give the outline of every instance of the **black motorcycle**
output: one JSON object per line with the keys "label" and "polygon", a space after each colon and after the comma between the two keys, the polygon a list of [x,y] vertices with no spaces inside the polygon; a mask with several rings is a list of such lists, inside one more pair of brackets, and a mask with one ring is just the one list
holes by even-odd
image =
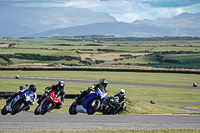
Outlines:
{"label": "black motorcycle", "polygon": [[114,115],[119,114],[123,112],[123,108],[122,108],[120,103],[119,102],[119,98],[109,97],[106,99],[106,101],[103,106],[102,114],[105,115]]}

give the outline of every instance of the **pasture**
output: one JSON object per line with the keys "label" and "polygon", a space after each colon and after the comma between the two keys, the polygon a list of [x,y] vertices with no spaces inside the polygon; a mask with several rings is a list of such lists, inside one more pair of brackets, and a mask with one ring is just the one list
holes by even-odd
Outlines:
{"label": "pasture", "polygon": [[[95,36],[82,36],[78,37],[62,37],[40,38],[4,38],[0,39],[0,65],[8,67],[71,67],[75,66],[96,67],[109,67],[113,68],[117,67],[124,68],[130,67],[131,68],[138,67],[143,70],[146,67],[153,69],[160,68],[166,68],[168,69],[173,68],[180,69],[184,68],[189,69],[199,69],[200,67],[199,55],[200,49],[200,38],[196,37],[169,37],[141,38],[119,38],[115,37]],[[67,59],[62,57],[64,56],[70,57]],[[23,54],[23,56],[18,56],[19,54]],[[47,59],[46,56],[51,56]],[[31,56],[28,58],[26,57]]]}

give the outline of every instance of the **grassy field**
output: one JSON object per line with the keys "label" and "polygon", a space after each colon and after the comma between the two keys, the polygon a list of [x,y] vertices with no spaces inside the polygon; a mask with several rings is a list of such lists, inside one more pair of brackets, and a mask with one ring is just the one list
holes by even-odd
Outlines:
{"label": "grassy field", "polygon": [[76,53],[73,51],[65,51],[53,50],[37,49],[0,49],[0,53],[3,54],[13,54],[18,53],[33,54],[47,55],[52,56],[73,56],[78,57],[77,53]]}
{"label": "grassy field", "polygon": [[142,83],[148,83],[176,85],[181,85],[192,86],[192,83],[195,82],[200,84],[199,80],[199,74],[192,74],[164,73],[158,73],[132,72],[116,72],[100,71],[102,72],[94,71],[0,71],[2,77],[3,76],[12,76],[19,75],[22,77],[40,77],[57,78],[74,79],[93,80],[97,81],[101,78],[105,78],[109,80],[110,81],[127,82]]}
{"label": "grassy field", "polygon": [[[123,85],[119,85],[109,84],[107,88],[108,88],[108,96],[114,95],[114,94],[118,93],[121,88],[124,88],[126,91],[126,96],[128,100],[128,111],[125,113],[132,114],[167,114],[165,113],[174,114],[181,114],[196,113],[196,112],[177,109],[166,107],[167,104],[154,104],[139,102],[141,100],[151,101],[149,100],[158,101],[167,101],[190,102],[200,102],[199,94],[199,90],[169,88],[153,87],[137,86]],[[71,71],[1,71],[1,76],[13,76],[13,77],[17,74],[23,77],[43,77],[54,78],[77,79],[94,80],[98,82],[99,78],[103,77],[111,81],[129,82],[144,83],[171,84],[174,85],[186,85],[192,85],[193,81],[197,80],[200,75],[192,74],[169,74],[165,73],[161,74],[151,73],[135,73],[103,72]],[[1,83],[0,91],[7,91],[16,92],[19,88],[20,85],[29,84],[35,84],[37,87],[37,94],[44,94],[44,88],[53,84],[56,84],[57,82],[50,81],[46,81],[22,80],[12,79],[8,80],[0,79],[0,85]],[[88,83],[84,83],[66,82],[66,86],[65,88],[67,94],[80,94],[80,90],[81,91],[86,89],[93,84]],[[70,105],[73,101],[73,99],[66,99],[64,106],[62,110],[53,110],[56,112],[62,112],[67,113]],[[3,107],[5,100],[1,101],[0,107]],[[31,109],[32,112],[36,106],[35,104]],[[184,107],[191,107],[191,105],[184,105]],[[200,106],[196,105],[192,107],[195,107],[199,108]],[[183,106],[181,105],[175,105],[178,106]]]}
{"label": "grassy field", "polygon": [[[168,37],[158,38],[122,38],[114,37],[92,36],[81,36],[79,37],[61,37],[39,38],[6,38],[0,39],[0,66],[15,67],[57,67],[70,67],[74,66],[109,67],[113,68],[118,67],[124,68],[124,65],[128,65],[128,67],[133,68],[136,66],[141,69],[144,69],[144,67],[148,67],[153,69],[162,68],[174,68],[178,69],[182,68],[193,69],[200,69],[199,55],[200,49],[200,38],[196,37],[192,38],[192,37],[177,37],[172,38]],[[42,61],[38,59],[28,58],[30,59],[15,57],[8,57],[9,54],[16,54],[14,53],[33,54],[39,54],[42,56],[53,56],[57,57],[66,56],[70,56],[78,58],[76,61],[62,60],[63,59],[53,60],[48,60]],[[160,62],[155,56],[159,51],[160,55],[168,59],[176,60],[177,62],[181,62],[181,64],[170,62]],[[143,56],[148,54],[151,54],[151,56]],[[35,63],[40,63],[40,65],[36,65]],[[12,60],[9,63],[8,59]],[[182,51],[182,54],[178,53]],[[79,62],[83,62],[82,64]]]}

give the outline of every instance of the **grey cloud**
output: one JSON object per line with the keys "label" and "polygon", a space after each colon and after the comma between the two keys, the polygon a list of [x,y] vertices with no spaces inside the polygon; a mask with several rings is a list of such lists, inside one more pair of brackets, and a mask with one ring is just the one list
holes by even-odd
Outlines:
{"label": "grey cloud", "polygon": [[148,0],[150,1],[144,1],[143,3],[149,4],[153,7],[179,7],[190,6],[196,4],[200,4],[200,0],[155,0],[157,1],[153,0]]}

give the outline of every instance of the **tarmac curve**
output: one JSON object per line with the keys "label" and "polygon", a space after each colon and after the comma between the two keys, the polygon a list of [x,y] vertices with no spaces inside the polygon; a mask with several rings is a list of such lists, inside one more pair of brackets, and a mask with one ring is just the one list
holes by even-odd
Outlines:
{"label": "tarmac curve", "polygon": [[154,129],[200,129],[200,115],[90,115],[84,114],[70,115],[66,113],[48,113],[42,116],[40,115],[35,115],[31,112],[20,112],[19,114],[13,115],[8,114],[4,116],[0,114],[0,132],[5,132],[28,131],[63,131],[86,130],[93,130],[114,129],[116,130],[129,129],[147,130]]}

